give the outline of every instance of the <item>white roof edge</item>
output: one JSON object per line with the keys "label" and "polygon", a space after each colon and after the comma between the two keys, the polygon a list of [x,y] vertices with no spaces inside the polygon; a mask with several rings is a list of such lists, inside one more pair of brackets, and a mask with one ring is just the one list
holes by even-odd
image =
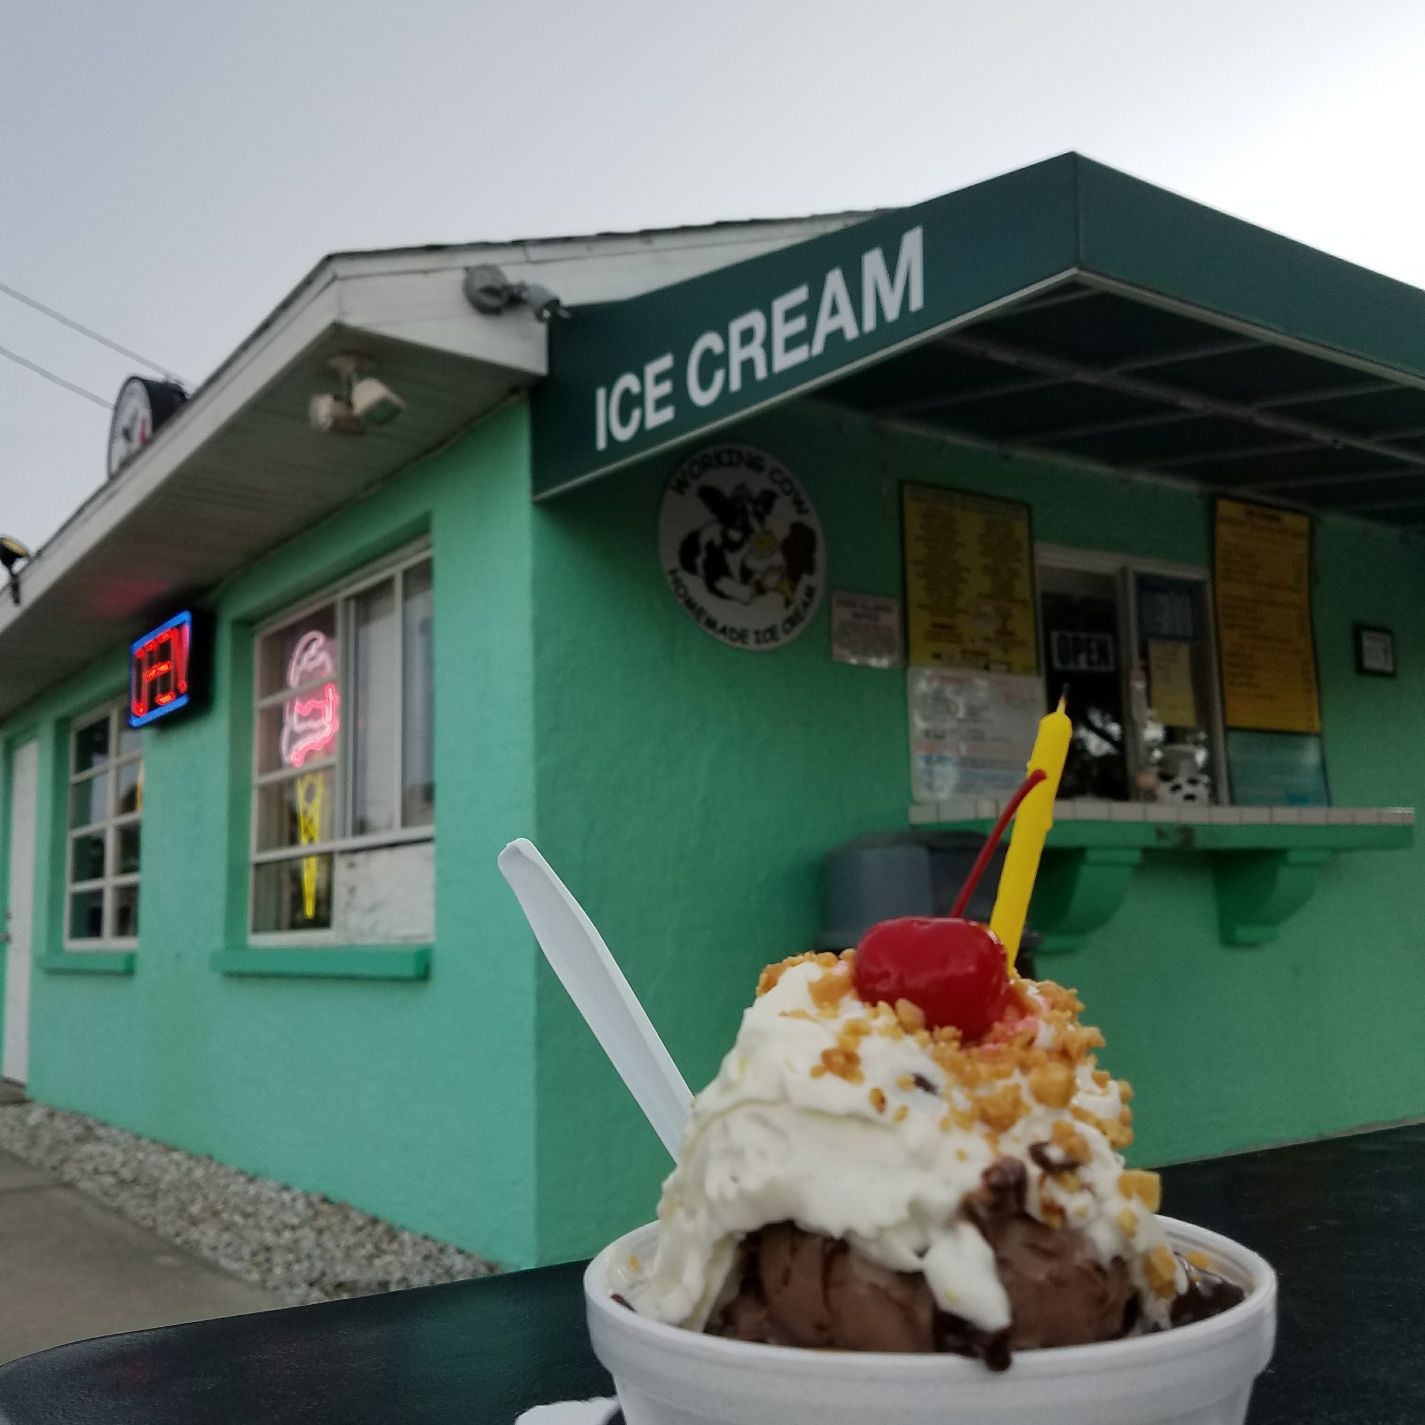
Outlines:
{"label": "white roof edge", "polygon": [[[361,303],[346,302],[339,264],[325,259],[252,335],[236,348],[116,479],[109,480],[87,498],[21,570],[23,604],[0,606],[0,635],[55,584],[102,538],[176,473],[218,429],[230,422],[294,361],[333,327],[354,325],[361,318]],[[485,324],[470,311],[471,326],[489,326],[478,352],[451,351],[537,379],[545,370],[542,327],[532,344],[529,329],[538,327],[531,317],[518,324]]]}
{"label": "white roof edge", "polygon": [[480,261],[502,266],[513,281],[536,276],[570,306],[629,297],[863,220],[868,213],[850,212],[785,220],[763,220],[621,234],[335,253],[320,260],[201,384],[153,442],[114,480],[108,481],[82,503],[21,571],[24,604],[0,603],[0,635],[124,518],[138,508],[220,429],[327,331],[337,326],[416,343],[525,375],[531,384],[547,372],[546,331],[523,310],[483,319],[466,304],[461,287],[464,269]]}

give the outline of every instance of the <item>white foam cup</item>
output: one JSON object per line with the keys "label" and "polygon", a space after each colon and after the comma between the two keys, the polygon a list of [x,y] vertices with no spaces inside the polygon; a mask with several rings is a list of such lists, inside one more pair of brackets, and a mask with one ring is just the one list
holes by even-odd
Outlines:
{"label": "white foam cup", "polygon": [[1160,1218],[1175,1249],[1205,1252],[1216,1272],[1247,1289],[1244,1302],[1205,1321],[1153,1334],[1088,1345],[1016,1352],[1009,1371],[993,1374],[978,1360],[952,1355],[816,1351],[752,1344],[697,1333],[645,1318],[614,1300],[631,1255],[650,1262],[656,1253],[656,1223],[641,1228],[610,1244],[588,1267],[584,1280],[590,1334],[595,1353],[614,1378],[627,1425],[1243,1425],[1253,1382],[1270,1360],[1275,1334],[1276,1278],[1264,1259],[1227,1238],[1170,1218]]}

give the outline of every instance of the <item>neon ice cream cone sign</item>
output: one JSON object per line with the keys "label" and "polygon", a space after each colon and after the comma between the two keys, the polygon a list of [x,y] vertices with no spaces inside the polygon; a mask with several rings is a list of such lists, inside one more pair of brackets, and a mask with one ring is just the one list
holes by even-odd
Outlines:
{"label": "neon ice cream cone sign", "polygon": [[[313,629],[299,638],[290,655],[287,671],[287,686],[305,690],[284,701],[283,719],[278,749],[284,764],[297,769],[332,747],[340,729],[340,695],[335,679],[335,662],[326,633]],[[298,845],[314,845],[323,839],[325,790],[320,772],[308,772],[295,779]],[[307,855],[301,862],[302,909],[305,920],[315,919],[320,858]],[[310,686],[319,679],[326,679],[317,687]]]}

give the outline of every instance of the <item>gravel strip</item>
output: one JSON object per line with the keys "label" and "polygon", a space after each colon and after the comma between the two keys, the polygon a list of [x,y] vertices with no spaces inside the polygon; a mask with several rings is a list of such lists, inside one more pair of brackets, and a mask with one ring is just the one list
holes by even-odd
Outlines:
{"label": "gravel strip", "polygon": [[496,1270],[490,1263],[450,1245],[400,1229],[350,1206],[278,1184],[72,1113],[31,1102],[0,1106],[0,1147],[33,1165],[40,1166],[114,1210],[176,1244],[295,1305],[365,1295],[481,1276]]}

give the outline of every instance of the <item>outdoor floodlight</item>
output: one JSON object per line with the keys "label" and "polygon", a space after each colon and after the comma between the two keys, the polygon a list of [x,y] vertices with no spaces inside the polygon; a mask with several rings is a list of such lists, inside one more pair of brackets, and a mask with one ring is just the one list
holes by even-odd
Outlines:
{"label": "outdoor floodlight", "polygon": [[342,353],[330,358],[328,363],[339,379],[340,391],[315,394],[309,402],[309,423],[315,431],[360,435],[371,425],[384,425],[395,419],[405,408],[405,402],[389,386],[372,376],[358,376],[372,364],[369,359],[356,353]]}
{"label": "outdoor floodlight", "polygon": [[13,602],[18,606],[21,601],[20,586],[17,567],[21,562],[27,562],[32,558],[31,551],[19,539],[6,535],[0,535],[0,561],[8,575],[9,588]]}
{"label": "outdoor floodlight", "polygon": [[357,418],[373,425],[384,425],[397,417],[405,408],[405,402],[383,383],[374,377],[368,376],[356,382],[352,388],[350,400],[351,409]]}
{"label": "outdoor floodlight", "polygon": [[467,299],[476,310],[487,315],[497,315],[512,306],[527,306],[538,321],[547,322],[556,317],[568,318],[571,314],[552,290],[538,283],[511,282],[499,266],[483,264],[466,269],[463,286]]}

